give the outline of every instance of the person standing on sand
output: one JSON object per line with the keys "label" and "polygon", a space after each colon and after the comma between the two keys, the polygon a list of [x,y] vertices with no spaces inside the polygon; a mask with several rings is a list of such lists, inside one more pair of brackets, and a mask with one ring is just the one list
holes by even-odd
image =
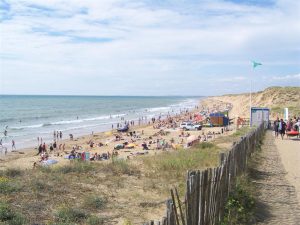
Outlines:
{"label": "person standing on sand", "polygon": [[286,124],[283,120],[282,118],[279,123],[279,129],[278,127],[279,132],[281,135],[282,141],[285,134],[286,128]]}
{"label": "person standing on sand", "polygon": [[12,140],[12,150],[15,149],[16,150],[15,142],[16,141]]}
{"label": "person standing on sand", "polygon": [[275,138],[278,138],[279,126],[279,121],[280,123],[279,118],[277,118],[274,122],[273,127],[274,125]]}
{"label": "person standing on sand", "polygon": [[37,155],[40,155],[42,153],[43,149],[42,144],[40,144],[38,148],[38,152]]}
{"label": "person standing on sand", "polygon": [[45,141],[42,147],[43,152],[46,152],[46,146]]}

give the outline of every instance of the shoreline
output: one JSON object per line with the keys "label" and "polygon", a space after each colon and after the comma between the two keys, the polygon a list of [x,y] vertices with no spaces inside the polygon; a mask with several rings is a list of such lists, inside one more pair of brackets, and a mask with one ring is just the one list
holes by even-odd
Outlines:
{"label": "shoreline", "polygon": [[[65,151],[54,150],[53,152],[49,154],[49,158],[59,161],[56,165],[62,165],[67,163],[70,161],[64,158],[65,155],[69,154],[74,146],[79,146],[83,147],[79,151],[83,151],[90,152],[91,155],[96,153],[99,154],[108,153],[112,154],[114,150],[114,146],[121,143],[126,142],[132,143],[136,145],[136,147],[132,149],[123,149],[118,151],[118,157],[124,159],[133,158],[140,154],[155,154],[161,150],[156,150],[155,144],[149,144],[149,151],[142,150],[141,144],[145,142],[149,143],[156,138],[168,142],[170,145],[170,140],[173,139],[176,146],[180,144],[182,146],[187,144],[187,137],[180,137],[181,130],[177,128],[176,129],[164,127],[161,129],[153,128],[152,122],[149,126],[148,124],[138,126],[138,125],[130,127],[130,131],[134,131],[141,137],[134,140],[131,139],[123,133],[122,140],[115,141],[116,130],[117,129],[94,133],[94,135],[83,135],[76,137],[72,140],[68,139],[59,140],[57,146],[63,142],[65,145]],[[37,154],[38,152],[36,147],[32,148],[26,148],[20,149],[15,152],[8,153],[4,158],[0,158],[1,162],[1,169],[18,167],[24,169],[28,169],[33,167],[33,164],[39,161],[41,157]],[[221,127],[213,127],[211,128],[204,128],[200,131],[189,131],[190,134],[203,137],[209,133],[214,133],[216,134],[221,132]],[[186,112],[172,117],[179,123],[197,111],[201,111],[199,107],[204,107],[200,104],[205,100],[201,99],[198,103],[198,109],[195,108],[187,113]],[[214,102],[210,104],[205,104],[205,107],[212,108],[216,110]],[[160,129],[169,134],[167,136],[159,135]],[[90,147],[89,144],[91,141],[95,143],[96,147]],[[99,147],[99,143],[103,143],[103,146]],[[155,125],[160,124],[155,121]],[[165,117],[162,121],[166,121]],[[148,138],[151,137],[151,140]]]}
{"label": "shoreline", "polygon": [[[194,98],[170,99],[152,100],[148,103],[147,102],[143,103],[139,100],[136,101],[137,106],[130,106],[128,100],[121,104],[121,107],[118,109],[110,107],[118,105],[118,100],[114,103],[108,104],[109,110],[102,106],[93,108],[94,112],[84,112],[85,110],[77,114],[78,109],[74,110],[74,113],[70,114],[67,110],[65,116],[57,115],[54,112],[46,115],[48,119],[40,120],[41,115],[37,114],[38,115],[37,119],[32,120],[35,116],[30,115],[31,121],[23,120],[19,115],[14,117],[14,119],[10,116],[1,120],[0,125],[4,128],[3,133],[7,131],[6,135],[1,134],[0,139],[2,139],[2,146],[9,151],[12,150],[12,140],[14,140],[18,149],[34,148],[38,142],[37,138],[43,139],[43,142],[49,143],[53,143],[53,131],[62,131],[64,140],[69,139],[69,134],[73,134],[75,136],[83,136],[91,134],[92,132],[96,133],[110,131],[113,125],[114,130],[118,123],[123,124],[125,120],[130,121],[134,121],[136,125],[139,121],[144,124],[149,121],[153,117],[157,118],[160,115],[164,117],[170,114],[175,115],[186,109],[190,109],[197,105],[202,98]],[[42,109],[40,112],[38,109],[37,113],[42,113],[46,110]],[[9,121],[13,120],[15,122],[3,122],[7,120]],[[103,99],[98,99],[98,101],[103,102]],[[23,118],[29,118],[27,115]],[[0,149],[0,158],[1,156],[1,147]],[[84,103],[80,102],[79,106]],[[39,103],[38,101],[35,105]]]}

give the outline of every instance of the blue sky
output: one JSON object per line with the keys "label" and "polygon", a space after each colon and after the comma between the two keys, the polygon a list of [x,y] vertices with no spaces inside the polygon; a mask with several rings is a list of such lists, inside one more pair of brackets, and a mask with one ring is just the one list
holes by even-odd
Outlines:
{"label": "blue sky", "polygon": [[[104,95],[217,95],[231,93],[249,92],[250,78],[256,91],[273,85],[290,86],[300,86],[300,1],[287,0],[142,0],[12,0],[0,0],[0,94],[49,94]],[[251,67],[251,60],[256,60],[264,64],[254,70]]]}

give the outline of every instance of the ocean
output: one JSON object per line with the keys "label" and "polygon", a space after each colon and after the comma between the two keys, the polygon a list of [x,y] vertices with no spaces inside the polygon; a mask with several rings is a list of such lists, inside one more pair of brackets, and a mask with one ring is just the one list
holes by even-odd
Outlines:
{"label": "ocean", "polygon": [[[69,134],[73,134],[74,137],[110,130],[113,124],[116,129],[116,124],[121,122],[121,116],[126,120],[135,120],[137,125],[137,120],[142,117],[148,121],[153,117],[166,116],[168,113],[173,115],[187,109],[193,108],[198,104],[201,97],[138,97],[104,96],[26,96],[0,95],[0,138],[4,146],[11,150],[11,141],[15,141],[17,149],[37,146],[37,137],[43,138],[46,143],[53,141],[53,131],[62,131],[63,135],[63,140],[69,138]],[[6,129],[7,135],[3,135]]]}

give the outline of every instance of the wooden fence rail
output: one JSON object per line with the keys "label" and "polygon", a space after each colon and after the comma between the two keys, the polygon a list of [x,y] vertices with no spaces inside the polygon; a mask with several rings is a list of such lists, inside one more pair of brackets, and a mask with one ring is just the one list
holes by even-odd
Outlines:
{"label": "wooden fence rail", "polygon": [[188,171],[187,175],[185,200],[184,207],[181,203],[176,188],[170,192],[172,199],[167,200],[166,205],[166,216],[160,221],[151,221],[143,224],[146,225],[212,225],[217,224],[223,219],[225,205],[230,192],[234,185],[237,176],[244,174],[247,168],[248,159],[255,150],[258,143],[261,139],[265,130],[263,124],[261,125],[233,145],[232,149],[229,152],[220,154],[220,163],[218,167],[213,168],[209,168],[205,170]]}

